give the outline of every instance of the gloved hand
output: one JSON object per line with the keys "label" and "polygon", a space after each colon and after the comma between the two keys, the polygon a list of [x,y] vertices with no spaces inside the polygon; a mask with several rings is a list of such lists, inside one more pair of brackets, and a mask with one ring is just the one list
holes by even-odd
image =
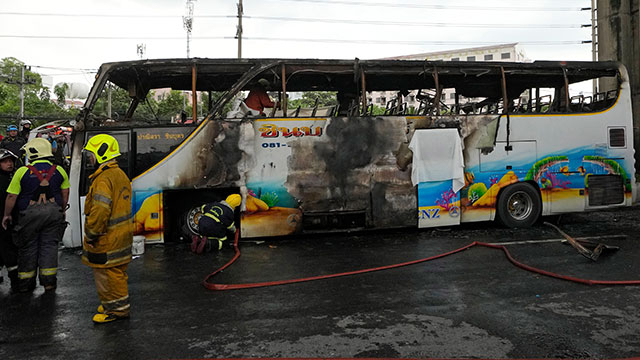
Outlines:
{"label": "gloved hand", "polygon": [[93,248],[98,242],[98,239],[92,240],[85,235],[84,238],[84,242],[89,248]]}

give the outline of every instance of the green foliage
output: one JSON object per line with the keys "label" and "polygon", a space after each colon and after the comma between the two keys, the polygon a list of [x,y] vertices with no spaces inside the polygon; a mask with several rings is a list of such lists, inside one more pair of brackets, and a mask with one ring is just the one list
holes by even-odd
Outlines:
{"label": "green foliage", "polygon": [[279,199],[276,193],[274,192],[267,192],[269,193],[265,193],[260,196],[260,200],[261,200],[266,203],[269,207],[270,208],[274,206],[278,203]]}
{"label": "green foliage", "polygon": [[[176,90],[172,90],[157,102],[154,100],[156,104],[157,110],[157,115],[159,119],[170,119],[178,114],[182,111],[183,107],[186,103],[182,92]],[[192,107],[188,106],[185,110],[188,114],[192,114]],[[192,116],[187,115],[188,118]]]}
{"label": "green foliage", "polygon": [[315,105],[316,99],[318,99],[318,106],[333,106],[338,104],[337,99],[337,93],[329,91],[310,91],[302,93],[302,98],[289,100],[288,99],[287,108],[291,109],[295,109],[299,107],[304,108],[313,108]]}
{"label": "green foliage", "polygon": [[[133,120],[140,120],[168,122],[180,115],[183,110],[187,114],[187,118],[192,118],[192,105],[186,96],[182,91],[172,90],[157,97],[155,93],[152,89],[147,95],[145,101],[139,103],[133,115]],[[116,120],[124,117],[132,99],[130,98],[127,90],[114,86],[111,89],[111,102],[112,118]],[[93,113],[98,116],[107,117],[108,91],[106,87],[102,92],[93,109]],[[204,114],[208,111],[207,104],[209,95],[205,92],[201,92],[198,107],[198,115]],[[223,94],[219,92],[213,92],[212,97],[214,102]],[[229,109],[232,104],[228,104]]]}
{"label": "green foliage", "polygon": [[468,192],[468,198],[471,203],[475,202],[479,199],[487,192],[487,188],[485,184],[483,183],[474,183],[469,187]]}
{"label": "green foliage", "polygon": [[568,160],[567,156],[550,156],[537,161],[527,173],[524,179],[525,181],[534,180],[536,175],[540,173],[549,167],[557,164],[563,162],[567,162]]}
{"label": "green foliage", "polygon": [[[10,118],[17,119],[20,111],[20,91],[21,71],[24,63],[13,57],[8,57],[0,60],[0,117],[7,119],[2,125],[16,122]],[[25,117],[56,117],[61,118],[74,116],[77,110],[65,110],[50,101],[50,93],[42,84],[42,79],[40,75],[25,68],[25,82],[29,83],[24,85],[24,111]],[[35,123],[36,126],[45,121],[45,120]]]}
{"label": "green foliage", "polygon": [[[131,100],[130,99],[126,90],[116,87],[111,87],[111,110],[112,118],[117,119],[121,116],[125,115]],[[93,114],[106,117],[108,114],[108,87],[105,87],[101,93],[93,109]]]}
{"label": "green foliage", "polygon": [[[212,107],[226,92],[224,91],[215,91],[211,93],[211,99],[212,99],[211,103]],[[203,113],[207,113],[211,110],[208,108],[208,104],[209,98],[208,93],[204,92],[202,98]],[[221,114],[225,114],[232,110],[233,103],[233,99],[227,102],[223,108]]]}
{"label": "green foliage", "polygon": [[372,108],[372,113],[370,114],[374,116],[383,115],[386,109],[385,108],[385,107],[378,106],[374,104]]}
{"label": "green foliage", "polygon": [[69,89],[69,84],[65,83],[63,83],[55,85],[54,90],[54,94],[56,95],[57,99],[57,104],[62,108],[65,104],[66,98],[66,94]]}

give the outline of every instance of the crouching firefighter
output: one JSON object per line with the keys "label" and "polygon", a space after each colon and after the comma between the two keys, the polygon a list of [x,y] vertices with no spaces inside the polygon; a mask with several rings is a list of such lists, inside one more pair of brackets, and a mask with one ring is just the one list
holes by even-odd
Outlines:
{"label": "crouching firefighter", "polygon": [[34,290],[36,286],[36,272],[39,268],[38,278],[40,283],[46,291],[54,291],[57,285],[58,244],[61,239],[65,211],[68,199],[70,186],[67,173],[63,169],[52,164],[51,160],[53,156],[50,143],[46,140],[41,138],[35,138],[24,145],[22,149],[26,152],[30,165],[20,167],[14,175],[8,187],[2,224],[5,229],[12,221],[12,211],[14,207],[18,207],[18,216],[17,223],[13,229],[13,240],[18,249],[18,292],[29,292]]}
{"label": "crouching firefighter", "polygon": [[197,253],[201,253],[204,251],[210,251],[215,248],[221,249],[224,241],[227,240],[227,232],[234,233],[236,230],[234,223],[234,209],[241,204],[243,198],[238,194],[231,194],[224,201],[208,203],[201,206],[201,210],[202,214],[198,221],[198,231],[200,236],[194,235],[192,239],[191,250]]}
{"label": "crouching firefighter", "polygon": [[82,262],[92,268],[97,291],[101,304],[93,318],[94,323],[105,323],[128,317],[130,312],[127,267],[132,258],[132,254],[131,189],[130,181],[127,176],[118,166],[116,158],[121,155],[116,139],[106,134],[99,134],[91,137],[84,148],[89,156],[89,162],[93,165],[99,164],[98,168],[89,178],[92,182],[85,201],[85,220]]}

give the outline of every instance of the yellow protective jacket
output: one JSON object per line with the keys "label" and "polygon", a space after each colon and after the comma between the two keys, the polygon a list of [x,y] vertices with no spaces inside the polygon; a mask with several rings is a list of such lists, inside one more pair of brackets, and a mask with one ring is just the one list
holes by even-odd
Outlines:
{"label": "yellow protective jacket", "polygon": [[124,264],[131,261],[131,249],[133,237],[131,215],[131,184],[125,173],[120,169],[114,160],[103,164],[88,178],[93,180],[85,201],[85,220],[82,262],[88,266],[98,268],[107,268]]}

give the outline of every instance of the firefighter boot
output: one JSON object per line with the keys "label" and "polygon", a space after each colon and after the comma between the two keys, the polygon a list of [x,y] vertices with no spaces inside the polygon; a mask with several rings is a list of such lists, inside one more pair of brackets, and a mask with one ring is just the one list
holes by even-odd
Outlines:
{"label": "firefighter boot", "polygon": [[92,319],[94,323],[99,324],[111,322],[118,320],[128,318],[126,317],[120,317],[115,315],[109,314],[99,313],[94,315],[93,319]]}
{"label": "firefighter boot", "polygon": [[205,250],[207,239],[205,236],[194,235],[192,236],[191,251],[195,253],[200,254]]}

